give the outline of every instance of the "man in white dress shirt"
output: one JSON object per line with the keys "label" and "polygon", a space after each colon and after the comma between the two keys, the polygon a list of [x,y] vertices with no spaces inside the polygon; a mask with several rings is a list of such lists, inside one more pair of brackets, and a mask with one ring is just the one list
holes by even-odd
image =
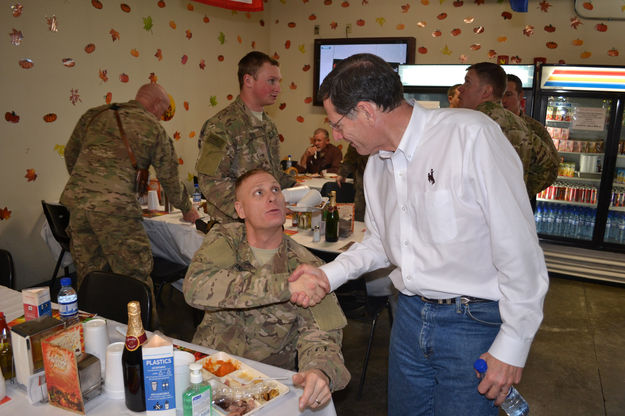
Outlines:
{"label": "man in white dress shirt", "polygon": [[[330,291],[368,271],[391,265],[397,266],[390,277],[400,293],[391,335],[389,360],[388,415],[448,415],[457,414],[498,415],[498,409],[491,404],[500,405],[513,384],[519,383],[532,340],[541,322],[543,301],[548,287],[548,277],[525,187],[520,159],[496,123],[481,112],[462,109],[425,109],[404,99],[400,79],[390,66],[374,55],[360,54],[341,61],[325,80],[319,91],[335,139],[347,139],[360,154],[370,154],[364,177],[367,232],[364,239],[332,262],[318,268],[301,264],[289,279],[317,280],[319,289]],[[489,369],[481,381],[471,367],[477,358],[486,359]],[[301,304],[315,304],[319,296],[301,293],[293,296],[292,301]]]}

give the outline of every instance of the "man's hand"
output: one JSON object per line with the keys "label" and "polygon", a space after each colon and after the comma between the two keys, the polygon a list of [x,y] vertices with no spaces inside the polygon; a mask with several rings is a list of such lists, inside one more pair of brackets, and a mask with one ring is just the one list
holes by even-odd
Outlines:
{"label": "man's hand", "polygon": [[330,381],[324,373],[317,369],[313,369],[294,374],[292,380],[294,386],[301,386],[304,390],[302,395],[299,400],[299,408],[301,412],[306,408],[316,409],[325,405],[331,398],[331,392],[329,386]]}
{"label": "man's hand", "polygon": [[327,277],[324,272],[320,269],[311,265],[303,264],[296,268],[288,279],[289,285],[289,289],[291,293],[291,302],[303,307],[312,307],[321,301],[330,290],[330,285]]}
{"label": "man's hand", "polygon": [[189,222],[193,224],[198,219],[200,219],[200,215],[196,209],[192,207],[192,209],[184,213],[183,214],[183,220],[187,222]]}
{"label": "man's hand", "polygon": [[306,149],[306,154],[311,156],[315,154],[317,151],[317,147],[315,146],[311,146]]}
{"label": "man's hand", "polygon": [[343,177],[339,175],[339,176],[336,177],[336,182],[339,188],[341,188],[341,184],[345,182],[346,178]]}
{"label": "man's hand", "polygon": [[489,399],[495,399],[494,405],[499,406],[505,400],[510,388],[514,384],[518,384],[521,380],[523,368],[510,365],[503,362],[497,359],[488,353],[484,353],[479,357],[486,361],[488,367],[487,372],[478,386],[478,391]]}

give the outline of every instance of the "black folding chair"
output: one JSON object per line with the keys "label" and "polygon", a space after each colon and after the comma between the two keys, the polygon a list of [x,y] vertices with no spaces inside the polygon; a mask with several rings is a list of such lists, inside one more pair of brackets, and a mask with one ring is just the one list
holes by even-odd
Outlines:
{"label": "black folding chair", "polygon": [[[69,224],[69,212],[67,208],[60,204],[53,204],[41,200],[43,211],[55,240],[59,243],[62,249],[60,254],[57,260],[53,274],[49,286],[53,289],[56,282],[58,271],[62,262],[65,253],[70,251],[70,237],[66,230],[66,229]],[[65,267],[65,275],[69,277],[69,270]]]}
{"label": "black folding chair", "polygon": [[151,291],[147,283],[128,276],[107,272],[94,271],[89,273],[82,283],[78,292],[78,305],[81,310],[92,313],[126,324],[128,320],[127,307],[128,302],[135,300],[140,302],[142,322],[145,330],[151,330],[152,308]]}
{"label": "black folding chair", "polygon": [[0,249],[0,284],[9,288],[14,289],[15,281],[15,273],[13,260],[11,254],[8,250]]}

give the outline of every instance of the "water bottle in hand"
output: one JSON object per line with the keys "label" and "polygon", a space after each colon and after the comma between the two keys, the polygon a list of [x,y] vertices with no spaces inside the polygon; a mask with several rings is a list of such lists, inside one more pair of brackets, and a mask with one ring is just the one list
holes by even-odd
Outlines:
{"label": "water bottle in hand", "polygon": [[[508,416],[525,416],[529,415],[529,406],[527,402],[515,388],[511,386],[506,398],[500,407],[503,409]],[[474,366],[475,370],[479,372],[482,376],[486,373],[487,367],[487,363],[482,359],[475,360]]]}

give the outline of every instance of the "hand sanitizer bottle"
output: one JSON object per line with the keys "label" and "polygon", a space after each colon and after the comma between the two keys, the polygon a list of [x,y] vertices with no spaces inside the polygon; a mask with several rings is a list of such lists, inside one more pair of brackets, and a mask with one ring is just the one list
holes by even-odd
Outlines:
{"label": "hand sanitizer bottle", "polygon": [[191,385],[187,388],[183,394],[183,416],[211,416],[212,396],[212,392],[210,384],[203,382],[201,372],[202,365],[196,362],[189,365],[190,371],[190,379]]}

